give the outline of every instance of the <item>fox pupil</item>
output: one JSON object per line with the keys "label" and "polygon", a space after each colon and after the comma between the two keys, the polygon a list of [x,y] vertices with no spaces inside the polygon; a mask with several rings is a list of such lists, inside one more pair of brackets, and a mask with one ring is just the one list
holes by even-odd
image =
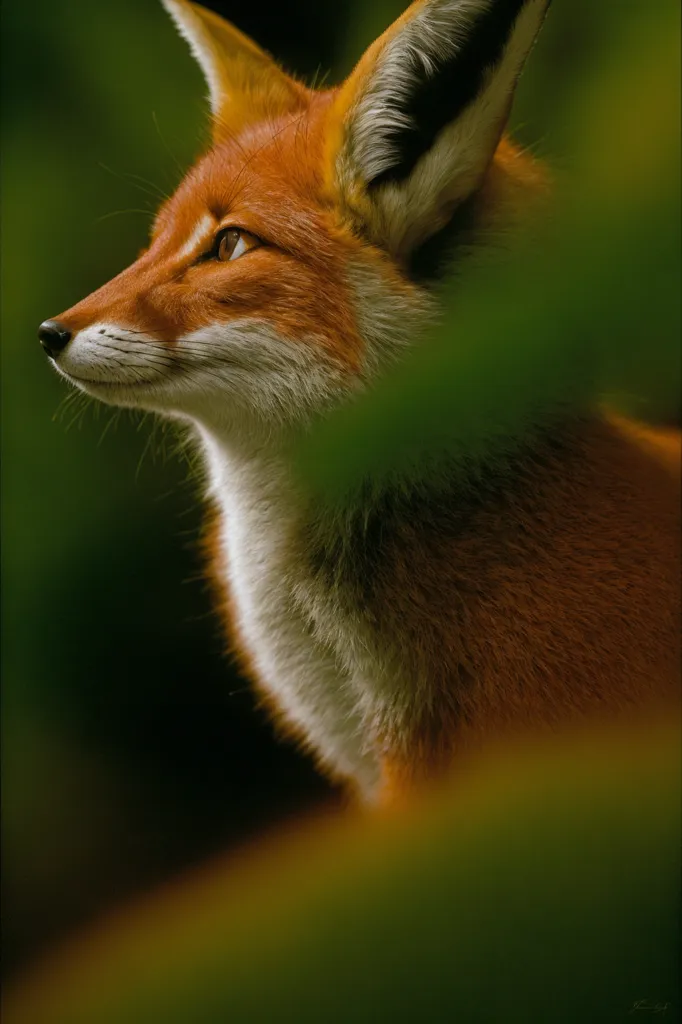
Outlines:
{"label": "fox pupil", "polygon": [[240,239],[241,234],[239,230],[234,228],[228,228],[219,235],[217,241],[217,258],[221,261],[228,261],[231,257]]}

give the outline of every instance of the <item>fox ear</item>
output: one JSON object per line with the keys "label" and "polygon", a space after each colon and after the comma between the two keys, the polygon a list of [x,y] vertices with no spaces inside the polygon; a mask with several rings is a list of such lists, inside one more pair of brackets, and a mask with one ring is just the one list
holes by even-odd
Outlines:
{"label": "fox ear", "polygon": [[385,245],[396,255],[403,255],[445,224],[456,206],[479,186],[497,148],[511,105],[516,82],[551,0],[417,0],[367,51],[339,93],[332,116],[330,137],[332,182],[351,217],[359,218],[374,240]]}
{"label": "fox ear", "polygon": [[232,133],[257,120],[270,119],[301,110],[306,106],[308,91],[283,72],[270,57],[246,36],[214,12],[186,0],[161,0],[201,67],[209,89],[209,96],[214,125],[214,137],[219,139],[223,133]]}

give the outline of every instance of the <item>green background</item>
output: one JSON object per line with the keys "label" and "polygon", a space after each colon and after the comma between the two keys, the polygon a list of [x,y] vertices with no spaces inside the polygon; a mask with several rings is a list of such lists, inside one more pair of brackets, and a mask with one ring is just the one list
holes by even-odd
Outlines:
{"label": "green background", "polygon": [[[265,824],[323,799],[339,800],[296,753],[276,742],[226,659],[200,566],[200,485],[171,433],[141,417],[71,402],[37,344],[37,324],[67,308],[130,262],[145,242],[153,208],[207,142],[203,82],[186,49],[155,0],[43,0],[3,7],[2,318],[2,530],[3,808],[5,968],[11,974],[70,931],[108,908],[262,829]],[[514,269],[494,267],[455,303],[440,334],[387,382],[374,401],[336,418],[300,456],[313,483],[333,489],[364,471],[401,463],[409,440],[450,432],[454,443],[485,447],[497,429],[511,435],[540,401],[584,401],[602,389],[648,419],[679,420],[679,13],[673,0],[655,3],[574,0],[554,4],[520,87],[512,119],[516,136],[552,162],[558,181],[559,241],[541,259],[522,248]],[[320,68],[339,81],[362,50],[402,9],[401,3],[242,3],[226,2],[219,9],[296,72],[311,76]],[[477,343],[466,353],[447,344],[453,328]]]}

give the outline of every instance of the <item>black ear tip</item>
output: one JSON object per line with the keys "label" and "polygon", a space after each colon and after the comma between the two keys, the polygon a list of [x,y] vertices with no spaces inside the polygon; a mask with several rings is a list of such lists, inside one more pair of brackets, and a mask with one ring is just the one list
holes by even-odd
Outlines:
{"label": "black ear tip", "polygon": [[530,0],[495,0],[491,3],[480,1],[459,12],[461,39],[450,47],[448,56],[432,54],[435,71],[431,74],[418,74],[400,102],[400,111],[406,127],[392,135],[394,158],[392,163],[373,178],[369,185],[374,187],[390,182],[400,183],[410,176],[419,160],[432,148],[439,134],[465,112],[486,87],[491,73],[503,60],[519,17]]}

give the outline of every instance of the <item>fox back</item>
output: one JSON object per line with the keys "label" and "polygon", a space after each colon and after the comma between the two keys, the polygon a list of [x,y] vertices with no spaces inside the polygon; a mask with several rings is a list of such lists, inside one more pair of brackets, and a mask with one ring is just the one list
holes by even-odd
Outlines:
{"label": "fox back", "polygon": [[218,16],[185,0],[163,0],[205,73],[212,111],[213,143],[158,213],[149,246],[130,267],[71,309],[41,326],[41,341],[58,371],[83,392],[106,402],[152,410],[190,425],[206,459],[211,528],[210,554],[232,643],[277,722],[310,750],[324,770],[355,785],[367,799],[404,790],[444,769],[459,753],[500,730],[553,726],[577,717],[641,705],[675,692],[679,670],[679,440],[602,411],[541,417],[507,456],[462,465],[446,452],[425,451],[422,469],[382,483],[371,481],[344,504],[326,504],[304,492],[292,468],[292,441],[378,380],[437,318],[440,257],[465,259],[523,221],[548,193],[544,170],[503,135],[516,83],[546,13],[549,0],[418,0],[372,45],[340,88],[314,91],[285,74],[261,49]]}

